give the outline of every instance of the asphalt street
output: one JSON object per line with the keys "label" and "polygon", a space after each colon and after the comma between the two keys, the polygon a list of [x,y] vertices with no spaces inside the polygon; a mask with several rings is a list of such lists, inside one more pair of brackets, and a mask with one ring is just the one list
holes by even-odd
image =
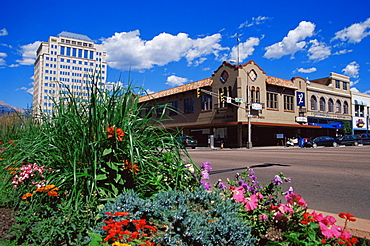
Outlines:
{"label": "asphalt street", "polygon": [[235,175],[249,167],[254,169],[259,182],[263,184],[269,183],[275,175],[281,172],[287,177],[291,178],[292,182],[283,185],[283,190],[287,190],[290,186],[293,187],[295,192],[303,196],[310,209],[312,209],[334,213],[346,212],[354,215],[359,218],[370,219],[370,145],[365,146],[360,146],[322,147],[318,149],[293,147],[286,148],[280,147],[266,147],[247,149],[216,149],[198,148],[194,150],[190,149],[188,151],[194,163],[199,166],[204,162],[209,161],[213,169],[210,173],[210,181],[214,183],[221,179],[224,183],[229,179],[234,179]]}

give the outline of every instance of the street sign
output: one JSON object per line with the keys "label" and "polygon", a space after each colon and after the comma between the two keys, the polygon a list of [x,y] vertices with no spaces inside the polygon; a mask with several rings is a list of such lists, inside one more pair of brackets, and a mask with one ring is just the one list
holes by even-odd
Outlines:
{"label": "street sign", "polygon": [[226,101],[227,103],[231,103],[231,97],[226,97]]}
{"label": "street sign", "polygon": [[242,98],[235,98],[235,102],[242,103],[244,102],[244,99]]}

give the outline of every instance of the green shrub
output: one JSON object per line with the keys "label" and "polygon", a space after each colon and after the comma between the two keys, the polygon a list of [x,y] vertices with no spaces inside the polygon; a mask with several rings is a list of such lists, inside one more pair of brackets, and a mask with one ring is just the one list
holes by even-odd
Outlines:
{"label": "green shrub", "polygon": [[103,210],[103,220],[110,219],[104,212],[129,212],[128,218],[133,219],[146,219],[152,226],[158,230],[154,236],[152,241],[163,246],[166,245],[224,245],[253,245],[255,239],[251,237],[251,230],[246,221],[238,216],[239,205],[231,200],[227,199],[220,195],[220,191],[215,191],[209,192],[201,188],[192,191],[176,191],[172,190],[160,192],[149,199],[140,198],[139,194],[133,191],[129,191],[124,193],[114,202],[106,204]]}

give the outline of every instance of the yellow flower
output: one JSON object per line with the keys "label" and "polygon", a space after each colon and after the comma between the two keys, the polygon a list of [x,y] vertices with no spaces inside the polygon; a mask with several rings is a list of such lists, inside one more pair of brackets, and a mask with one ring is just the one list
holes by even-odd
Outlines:
{"label": "yellow flower", "polygon": [[125,243],[121,243],[116,241],[116,242],[113,243],[112,246],[130,246],[130,244]]}

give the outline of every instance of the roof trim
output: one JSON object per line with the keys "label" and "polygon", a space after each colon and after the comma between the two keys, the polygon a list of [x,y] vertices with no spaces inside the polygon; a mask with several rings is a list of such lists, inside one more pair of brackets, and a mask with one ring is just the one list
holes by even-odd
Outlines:
{"label": "roof trim", "polygon": [[186,84],[176,87],[165,90],[140,97],[139,100],[140,103],[143,102],[168,96],[192,90],[194,90],[201,87],[211,86],[213,82],[213,78],[207,78],[205,79]]}
{"label": "roof trim", "polygon": [[80,34],[64,31],[63,31],[56,36],[60,37],[64,37],[76,39],[87,41],[93,42],[92,38],[91,40],[87,35]]}
{"label": "roof trim", "polygon": [[283,87],[294,89],[298,89],[298,87],[296,87],[292,81],[287,80],[270,76],[266,76],[266,83],[269,84],[278,86]]}

